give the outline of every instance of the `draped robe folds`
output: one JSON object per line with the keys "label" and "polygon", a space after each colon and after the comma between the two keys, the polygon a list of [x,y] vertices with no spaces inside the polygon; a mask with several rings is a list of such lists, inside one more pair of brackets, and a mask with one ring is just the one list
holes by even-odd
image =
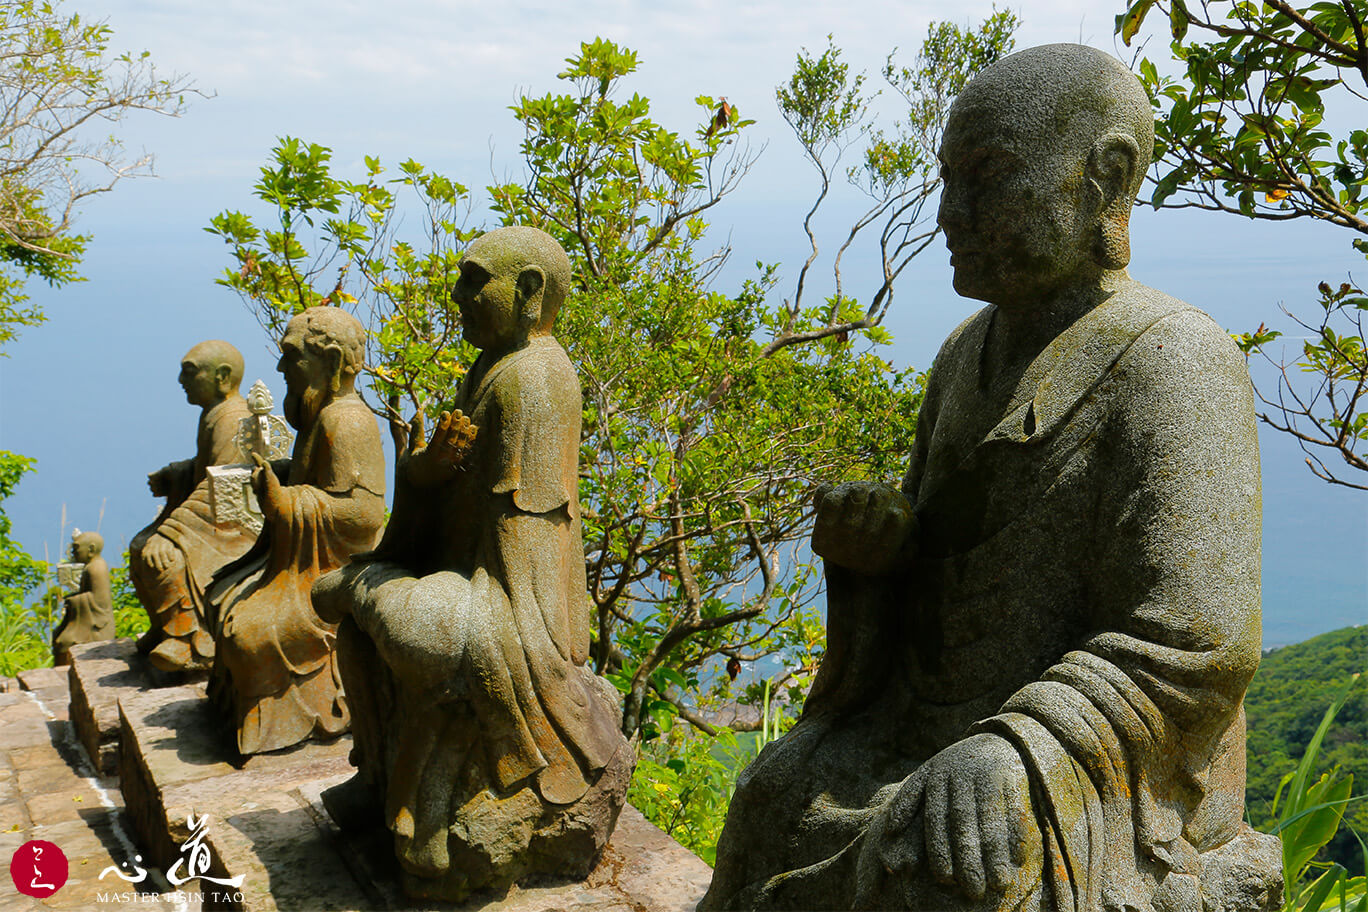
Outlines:
{"label": "draped robe folds", "polygon": [[54,665],[69,664],[69,648],[79,643],[109,640],[114,638],[115,626],[108,563],[98,555],[83,569],[78,590],[65,599],[66,613],[53,635]]}
{"label": "draped robe folds", "polygon": [[[213,657],[213,639],[206,623],[207,607],[203,594],[216,571],[247,553],[256,539],[253,533],[234,522],[219,524],[214,520],[206,471],[208,467],[239,462],[240,455],[236,440],[241,421],[251,415],[244,399],[235,392],[216,405],[202,411],[197,429],[195,458],[170,465],[167,504],[155,520],[135,536],[130,545],[130,577],[142,605],[149,614],[154,632],[184,640],[194,655],[205,661]],[[142,557],[143,548],[154,533],[171,540],[182,557],[163,571],[154,570]]]}
{"label": "draped robe folds", "polygon": [[[743,773],[722,835],[713,885],[701,908],[1039,908],[1055,910],[1200,910],[1200,855],[1230,842],[1241,825],[1244,790],[1244,690],[1258,663],[1260,642],[1260,478],[1251,389],[1243,360],[1225,335],[1204,313],[1133,283],[1081,318],[1035,358],[1004,413],[983,419],[981,358],[995,308],[984,309],[951,334],[934,363],[903,490],[918,517],[917,556],[897,573],[878,579],[828,565],[829,648],[799,724]],[[923,837],[884,830],[897,790],[929,757],[981,732],[997,735],[1013,747],[1028,778],[1035,861],[1012,888],[978,903],[934,881],[924,864],[899,875],[880,863],[890,839]]]}
{"label": "draped robe folds", "polygon": [[333,399],[325,404],[314,423],[297,437],[282,491],[287,505],[278,516],[268,517],[254,549],[216,575],[208,596],[215,609],[217,653],[209,684],[209,696],[230,714],[236,726],[238,748],[244,755],[285,748],[313,736],[326,737],[346,732],[349,717],[334,657],[336,625],[319,619],[310,604],[310,588],[317,577],[346,563],[350,556],[374,546],[383,522],[385,482],[383,456],[376,419],[360,399],[354,395]]}
{"label": "draped robe folds", "polygon": [[342,672],[353,707],[357,765],[384,797],[386,818],[404,868],[423,876],[442,876],[449,868],[448,830],[467,802],[486,789],[500,797],[530,786],[550,805],[569,805],[582,798],[617,751],[625,747],[614,702],[587,664],[589,644],[589,615],[578,503],[578,459],[582,408],[577,377],[562,348],[551,337],[533,338],[526,347],[495,362],[483,353],[463,382],[455,404],[480,430],[463,468],[439,488],[414,488],[401,465],[394,510],[380,549],[316,586],[315,604],[323,615],[343,616],[339,645]]}

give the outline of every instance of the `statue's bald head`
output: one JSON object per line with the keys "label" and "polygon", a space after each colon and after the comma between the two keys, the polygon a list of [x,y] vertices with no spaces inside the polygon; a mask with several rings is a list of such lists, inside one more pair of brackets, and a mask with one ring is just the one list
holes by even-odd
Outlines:
{"label": "statue's bald head", "polygon": [[244,359],[239,350],[231,344],[222,340],[208,340],[195,345],[182,360],[189,361],[206,368],[213,374],[221,366],[227,368],[228,392],[238,391],[244,375]]}
{"label": "statue's bald head", "polygon": [[950,108],[939,153],[944,181],[938,220],[944,230],[959,293],[1003,306],[1034,306],[1047,301],[1063,288],[1090,285],[1107,273],[1121,270],[1130,262],[1129,217],[1153,152],[1153,119],[1148,98],[1139,82],[1117,59],[1087,46],[1059,44],[1027,49],[994,62],[969,82]]}
{"label": "statue's bald head", "polygon": [[541,272],[543,279],[540,317],[533,328],[542,332],[549,332],[569,288],[571,280],[571,266],[565,251],[556,239],[542,229],[526,226],[508,226],[486,233],[471,244],[464,254],[465,258],[476,262],[490,274],[519,276],[527,267],[534,267]]}
{"label": "statue's bald head", "polygon": [[1132,139],[1142,158],[1128,188],[1132,201],[1141,186],[1154,146],[1154,119],[1148,95],[1134,75],[1116,58],[1095,48],[1074,44],[1054,44],[1030,48],[1010,55],[990,65],[968,83],[951,108],[950,118],[987,118],[1027,139],[1037,140],[1041,153],[1086,156],[1099,140],[1113,133]]}
{"label": "statue's bald head", "polygon": [[93,558],[101,555],[104,544],[103,536],[96,532],[78,532],[72,536],[72,554],[80,563],[87,563]]}

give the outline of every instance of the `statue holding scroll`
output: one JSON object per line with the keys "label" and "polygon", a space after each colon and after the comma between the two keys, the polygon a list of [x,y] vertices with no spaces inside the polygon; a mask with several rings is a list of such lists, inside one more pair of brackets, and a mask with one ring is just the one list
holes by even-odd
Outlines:
{"label": "statue holding scroll", "polygon": [[611,687],[588,668],[589,618],[578,497],[581,397],[574,369],[550,331],[570,281],[569,261],[555,240],[538,229],[514,227],[488,233],[467,248],[453,298],[460,307],[465,338],[482,350],[456,395],[457,412],[442,415],[429,443],[400,461],[393,515],[377,551],[320,580],[314,590],[315,609],[325,618],[340,620],[338,652],[353,717],[354,762],[383,805],[384,823],[392,832],[407,891],[414,895],[458,900],[476,888],[505,886],[530,873],[585,877],[597,859],[622,807],[634,762]]}
{"label": "statue holding scroll", "polygon": [[334,657],[335,625],[321,620],[310,607],[309,590],[317,576],[344,565],[352,554],[373,547],[383,523],[385,476],[379,432],[375,417],[357,394],[354,382],[364,362],[365,330],[353,316],[340,308],[320,306],[305,310],[290,321],[280,344],[282,354],[278,366],[286,381],[285,417],[298,432],[291,458],[273,463],[256,451],[253,483],[264,524],[253,550],[218,573],[207,593],[216,618],[216,656],[209,683],[209,697],[230,716],[239,751],[245,755],[285,748],[312,737],[326,738],[346,731],[349,717]]}
{"label": "statue holding scroll", "polygon": [[69,650],[75,644],[114,639],[115,630],[109,567],[102,555],[103,539],[98,533],[75,530],[72,538],[71,553],[72,562],[58,565],[59,583],[67,583],[66,574],[77,569],[74,591],[64,599],[65,613],[53,636],[54,666],[67,665],[70,661]]}
{"label": "statue holding scroll", "polygon": [[210,467],[239,461],[238,438],[241,422],[251,414],[239,391],[243,375],[243,360],[239,351],[226,341],[214,340],[198,344],[182,358],[179,380],[189,402],[201,408],[194,459],[171,463],[147,477],[152,495],[167,497],[166,505],[153,523],[137,534],[129,545],[130,580],[151,622],[150,630],[139,639],[138,646],[156,667],[166,671],[208,670],[214,655],[213,635],[207,624],[207,606],[203,593],[216,571],[246,553],[255,540],[256,530],[231,520],[220,521],[214,514],[207,474]]}
{"label": "statue holding scroll", "polygon": [[953,103],[940,150],[944,181],[939,213],[959,294],[989,303],[946,339],[932,369],[902,490],[858,482],[820,492],[812,548],[824,558],[828,585],[828,650],[799,723],[741,774],[718,850],[715,878],[700,909],[1133,910],[1137,912],[1276,907],[1282,887],[1278,842],[1244,826],[1244,693],[1260,657],[1260,473],[1251,388],[1243,359],[1224,332],[1202,312],[1129,278],[1128,218],[1154,146],[1151,106],[1141,85],[1117,60],[1090,47],[1054,45],[1017,52],[983,70]]}

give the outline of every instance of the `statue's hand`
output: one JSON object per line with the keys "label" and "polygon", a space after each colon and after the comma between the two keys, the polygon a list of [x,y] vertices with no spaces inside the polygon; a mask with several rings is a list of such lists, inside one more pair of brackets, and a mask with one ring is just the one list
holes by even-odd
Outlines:
{"label": "statue's hand", "polygon": [[[1016,749],[1002,737],[980,733],[959,741],[930,758],[900,786],[898,793],[880,813],[871,828],[872,846],[885,871],[895,876],[913,875],[919,867],[940,883],[956,887],[973,900],[982,900],[988,892],[1017,899],[1036,882],[1043,855],[1038,832],[1031,809],[1028,777]],[[1009,903],[1000,903],[999,907],[1015,907]]]}
{"label": "statue's hand", "polygon": [[167,469],[164,467],[148,475],[148,487],[153,496],[158,497],[163,497],[168,496],[169,490],[169,485],[167,477]]}
{"label": "statue's hand", "polygon": [[170,567],[175,560],[178,549],[172,541],[159,533],[154,533],[148,539],[141,552],[144,560],[157,573],[163,572]]}
{"label": "statue's hand", "polygon": [[885,485],[869,482],[848,482],[832,488],[823,487],[816,494],[817,511],[812,539],[813,551],[831,563],[868,574],[882,574],[891,571],[900,561],[909,558],[916,520],[909,503],[899,491]]}
{"label": "statue's hand", "polygon": [[473,443],[478,433],[478,428],[458,410],[451,412],[443,412],[434,429],[428,445],[414,450],[407,459],[407,469],[409,480],[419,486],[428,486],[449,480],[457,469],[461,467],[473,447]]}
{"label": "statue's hand", "polygon": [[289,510],[288,498],[271,464],[259,454],[253,452],[252,457],[256,465],[252,478],[263,517],[269,522]]}

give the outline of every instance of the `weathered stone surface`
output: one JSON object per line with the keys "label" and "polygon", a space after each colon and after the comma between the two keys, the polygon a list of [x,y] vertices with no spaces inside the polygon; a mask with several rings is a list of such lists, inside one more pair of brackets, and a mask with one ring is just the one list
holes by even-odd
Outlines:
{"label": "weathered stone surface", "polygon": [[[1152,106],[1139,82],[1112,56],[1077,45],[1049,45],[1011,55],[982,70],[956,98],[943,131],[940,211],[957,293],[989,303],[946,339],[931,371],[903,486],[848,483],[820,493],[812,549],[826,561],[829,646],[799,723],[741,774],[718,849],[716,875],[701,909],[1196,909],[1209,879],[1233,870],[1243,812],[1245,732],[1241,700],[1260,658],[1260,473],[1253,398],[1245,362],[1224,331],[1200,311],[1131,279],[1128,219],[1153,149]],[[1257,852],[1243,856],[1266,880],[1280,873],[1273,857]]]}
{"label": "weathered stone surface", "polygon": [[69,673],[71,722],[77,737],[100,774],[117,775],[119,750],[119,727],[118,700],[122,696],[183,682],[172,680],[182,676],[161,671],[153,667],[145,656],[138,651],[132,638],[72,647]]}
{"label": "weathered stone surface", "polygon": [[[241,901],[220,905],[255,912],[301,909],[371,910],[429,908],[404,896],[390,832],[378,824],[379,814],[367,789],[347,789],[354,772],[345,757],[351,741],[345,736],[330,744],[306,743],[291,751],[239,758],[196,687],[164,688],[125,697],[120,703],[128,753],[124,767],[124,798],[146,862],[168,870],[184,855],[181,848],[191,836],[187,815],[205,818],[204,844],[209,850],[208,878],[243,877]],[[540,878],[504,891],[484,891],[455,909],[471,912],[624,912],[691,910],[705,890],[711,869],[627,806],[597,866],[581,881]],[[203,879],[186,889],[220,889]]]}
{"label": "weathered stone surface", "polygon": [[137,645],[158,668],[170,672],[207,670],[214,657],[214,644],[204,592],[215,572],[247,552],[256,539],[256,530],[214,515],[207,473],[210,467],[242,460],[236,441],[242,424],[252,416],[239,390],[243,374],[243,356],[233,345],[219,339],[196,344],[181,360],[179,380],[189,403],[200,407],[194,458],[168,464],[147,476],[151,494],[168,499],[156,519],[134,537],[129,547],[129,576],[152,625]]}
{"label": "weathered stone surface", "polygon": [[321,616],[339,622],[338,658],[352,712],[357,762],[364,780],[374,786],[411,895],[459,901],[476,889],[501,888],[532,873],[582,878],[596,862],[624,802],[635,758],[621,732],[616,692],[588,667],[589,625],[578,490],[581,396],[575,370],[551,331],[570,281],[569,260],[554,238],[536,228],[508,227],[485,234],[466,250],[452,300],[461,308],[464,337],[482,350],[454,397],[457,410],[442,416],[428,441],[419,441],[398,467],[394,512],[378,549],[319,581],[313,605]]}
{"label": "weathered stone surface", "polygon": [[101,554],[104,544],[103,537],[97,533],[76,531],[73,535],[71,547],[73,562],[81,567],[75,591],[64,598],[64,617],[53,633],[53,650],[54,664],[60,666],[69,662],[68,650],[75,644],[113,639],[115,631],[112,597],[108,564]]}
{"label": "weathered stone surface", "polygon": [[178,848],[189,835],[186,818],[191,811],[214,808],[221,814],[244,806],[258,789],[281,789],[323,775],[336,775],[349,769],[346,758],[349,742],[309,743],[298,748],[244,760],[235,751],[232,736],[196,686],[180,686],[124,696],[119,703],[122,742],[121,789],[132,826],[156,863],[167,867],[177,856]]}
{"label": "weathered stone surface", "polygon": [[1272,912],[1282,907],[1284,891],[1281,842],[1277,837],[1255,831],[1246,824],[1242,826],[1238,836],[1223,846],[1201,855],[1201,898],[1203,912]]}
{"label": "weathered stone surface", "polygon": [[46,690],[56,688],[65,689],[69,686],[68,681],[68,672],[66,668],[44,667],[19,672],[17,676],[21,689],[31,691]]}
{"label": "weathered stone surface", "polygon": [[301,434],[289,463],[268,464],[258,453],[254,484],[264,523],[259,547],[218,575],[205,596],[218,607],[217,656],[209,683],[209,695],[228,717],[240,753],[251,754],[279,750],[309,738],[331,738],[348,729],[349,714],[334,656],[337,623],[321,620],[310,604],[310,588],[319,576],[344,565],[353,554],[373,548],[384,521],[385,468],[377,421],[355,390],[356,379],[365,362],[365,328],[350,313],[335,307],[317,306],[292,318],[282,339],[280,367],[286,381],[285,416]]}

